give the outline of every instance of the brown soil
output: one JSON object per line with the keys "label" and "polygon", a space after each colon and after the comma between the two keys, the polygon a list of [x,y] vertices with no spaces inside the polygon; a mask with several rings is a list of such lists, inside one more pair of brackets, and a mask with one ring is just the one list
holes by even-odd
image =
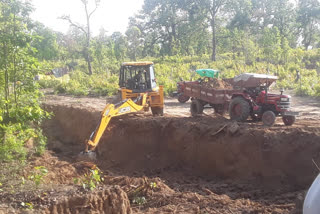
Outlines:
{"label": "brown soil", "polygon": [[[81,188],[77,188],[74,186],[68,186],[64,185],[63,188],[56,187],[53,189],[45,192],[41,191],[36,191],[18,194],[4,195],[7,200],[6,201],[2,199],[1,201],[11,205],[12,206],[4,206],[0,207],[0,213],[24,213],[59,214],[64,213],[68,214],[79,213],[99,213],[122,214],[131,213],[130,203],[126,193],[118,186],[104,186],[89,192],[85,191]],[[24,209],[20,202],[26,200],[35,207],[35,209],[29,210]]]}
{"label": "brown soil", "polygon": [[[36,190],[0,193],[0,212],[24,212],[20,202],[31,202],[35,208],[29,212],[56,213],[220,213],[232,214],[249,213],[300,213],[303,199],[306,190],[318,172],[313,162],[320,163],[320,129],[318,120],[309,118],[305,114],[291,127],[284,126],[280,120],[273,127],[267,128],[258,123],[232,123],[224,117],[209,115],[194,118],[188,117],[188,105],[180,105],[171,100],[166,100],[166,113],[164,117],[152,117],[151,113],[126,115],[112,120],[97,149],[98,159],[96,163],[77,161],[77,154],[84,149],[84,143],[96,126],[100,116],[100,111],[104,105],[103,100],[52,96],[46,103],[46,109],[53,112],[55,116],[44,124],[44,129],[48,139],[50,152],[46,152],[44,156],[34,159],[21,173],[25,178],[35,166],[45,166],[49,172],[41,188]],[[73,179],[80,177],[96,164],[103,171],[104,183],[92,192],[73,184]]]}
{"label": "brown soil", "polygon": [[[192,168],[196,174],[233,179],[254,179],[262,182],[295,185],[306,185],[312,180],[317,171],[312,162],[312,158],[315,162],[320,162],[318,155],[320,148],[318,142],[320,134],[320,128],[315,126],[303,129],[295,127],[287,127],[280,125],[268,128],[255,124],[239,124],[235,133],[230,131],[232,123],[223,117],[215,116],[206,116],[194,118],[186,118],[154,117],[143,115],[129,115],[113,120],[102,138],[97,150],[99,155],[100,167],[105,168],[118,168],[127,172],[133,172],[141,170],[147,171],[162,169],[169,167],[185,167]],[[69,107],[51,107],[47,109],[56,113],[55,120],[51,121],[50,127],[60,128],[60,130],[50,130],[50,136],[56,136],[60,141],[67,142],[74,146],[73,150],[83,150],[83,144],[95,127],[100,115],[87,110]]]}
{"label": "brown soil", "polygon": [[213,78],[206,78],[206,80],[201,83],[201,85],[208,88],[221,89],[233,89],[232,85],[225,81],[221,79]]}

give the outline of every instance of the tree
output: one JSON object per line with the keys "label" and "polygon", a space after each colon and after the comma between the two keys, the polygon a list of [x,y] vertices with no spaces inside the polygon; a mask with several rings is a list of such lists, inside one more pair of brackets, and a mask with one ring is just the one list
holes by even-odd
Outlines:
{"label": "tree", "polygon": [[105,73],[110,74],[109,70],[114,70],[114,69],[113,65],[117,65],[116,58],[115,47],[115,43],[112,38],[111,36],[108,36],[104,33],[107,32],[103,29],[101,29],[100,32],[99,36],[93,38],[92,43],[92,55],[94,56],[94,60],[93,60],[96,70],[100,71],[100,73],[104,72]]}
{"label": "tree", "polygon": [[298,14],[297,21],[299,24],[299,28],[301,33],[302,39],[303,37],[302,43],[306,50],[312,45],[315,40],[317,33],[319,33],[320,15],[320,2],[317,0],[300,0],[298,4]]}
{"label": "tree", "polygon": [[[0,101],[4,106],[4,111],[5,119],[9,120],[10,116],[10,111],[12,102],[17,107],[19,104],[19,97],[21,94],[23,89],[28,91],[33,89],[28,83],[33,80],[31,66],[33,65],[30,62],[34,60],[32,57],[33,51],[30,47],[30,43],[32,39],[30,32],[26,27],[32,23],[28,17],[28,16],[32,9],[28,3],[24,3],[15,0],[11,1],[8,0],[0,3],[0,70],[1,82],[4,83],[0,85],[4,95],[4,102]],[[19,84],[23,81],[24,85]]]}
{"label": "tree", "polygon": [[137,60],[137,56],[140,54],[141,50],[141,43],[142,45],[141,38],[141,32],[139,28],[135,26],[134,26],[130,28],[126,31],[126,33],[129,45],[129,55],[131,59],[135,61]]}
{"label": "tree", "polygon": [[222,8],[228,3],[231,1],[229,0],[208,0],[206,4],[206,6],[208,9],[208,18],[210,25],[212,33],[212,50],[211,59],[212,61],[216,61],[217,40],[217,34],[216,30],[217,26],[217,17]]}
{"label": "tree", "polygon": [[58,56],[58,46],[56,42],[57,37],[56,36],[55,32],[54,32],[50,29],[46,27],[41,23],[35,21],[33,29],[33,34],[35,38],[31,45],[35,48],[37,49],[36,57],[40,60],[53,60],[57,58]]}
{"label": "tree", "polygon": [[39,124],[46,117],[47,113],[41,109],[39,99],[39,91],[34,81],[34,76],[38,73],[36,56],[36,49],[31,46],[36,39],[32,34],[32,28],[34,25],[29,17],[33,7],[27,1],[17,0],[2,0],[0,3],[0,140],[1,144],[0,149],[0,160],[25,160],[30,148],[27,150],[24,144],[32,137],[34,141],[34,151],[39,154],[44,150],[45,144],[45,138],[42,134]]}
{"label": "tree", "polygon": [[85,60],[86,60],[88,68],[88,72],[91,76],[93,72],[92,71],[91,62],[90,49],[91,35],[90,20],[92,16],[97,9],[100,2],[100,0],[94,0],[94,3],[95,5],[93,10],[89,11],[89,5],[88,0],[81,0],[81,1],[84,6],[85,13],[86,17],[86,25],[85,27],[80,25],[80,24],[73,22],[70,16],[69,15],[65,15],[60,18],[67,21],[68,21],[70,25],[77,28],[83,32],[86,38],[86,41],[83,52]]}
{"label": "tree", "polygon": [[281,54],[281,39],[279,31],[277,27],[270,28],[266,27],[263,32],[260,43],[261,44],[263,53],[266,58],[266,61],[269,63],[275,64],[279,63],[280,58]]}
{"label": "tree", "polygon": [[111,38],[114,44],[114,53],[117,60],[122,61],[123,61],[127,53],[127,45],[128,47],[127,41],[124,35],[121,34],[123,33],[118,32],[114,32],[111,36]]}

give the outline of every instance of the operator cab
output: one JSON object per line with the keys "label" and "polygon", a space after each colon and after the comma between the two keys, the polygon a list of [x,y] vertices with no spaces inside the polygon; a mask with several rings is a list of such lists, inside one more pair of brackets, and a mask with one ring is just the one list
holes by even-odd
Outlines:
{"label": "operator cab", "polygon": [[151,91],[156,91],[158,88],[156,82],[154,71],[154,66],[152,62],[126,62],[122,64],[120,71],[119,85],[122,89],[123,88],[129,89],[133,91],[133,93],[139,93]]}

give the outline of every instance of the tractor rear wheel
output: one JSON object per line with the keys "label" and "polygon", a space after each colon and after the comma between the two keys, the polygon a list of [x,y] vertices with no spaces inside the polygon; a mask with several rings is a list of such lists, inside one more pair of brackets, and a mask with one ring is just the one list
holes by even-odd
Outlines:
{"label": "tractor rear wheel", "polygon": [[151,107],[151,109],[153,116],[163,116],[163,108],[159,107]]}
{"label": "tractor rear wheel", "polygon": [[286,115],[287,116],[283,116],[282,119],[284,123],[286,126],[290,126],[294,124],[296,118],[294,117],[296,116],[292,116]]}
{"label": "tractor rear wheel", "polygon": [[193,100],[192,101],[190,107],[190,111],[192,116],[196,116],[203,113],[204,106],[203,105],[199,100],[195,99]]}
{"label": "tractor rear wheel", "polygon": [[250,106],[248,102],[242,98],[241,97],[237,97],[233,99],[232,99],[229,107],[229,111],[230,119],[233,120],[237,121],[242,122],[246,121],[250,114]]}
{"label": "tractor rear wheel", "polygon": [[276,117],[274,113],[275,112],[269,111],[265,111],[262,116],[262,120],[263,124],[267,126],[271,126],[275,123]]}
{"label": "tractor rear wheel", "polygon": [[190,98],[191,97],[181,94],[180,95],[179,93],[178,98],[179,103],[186,103]]}

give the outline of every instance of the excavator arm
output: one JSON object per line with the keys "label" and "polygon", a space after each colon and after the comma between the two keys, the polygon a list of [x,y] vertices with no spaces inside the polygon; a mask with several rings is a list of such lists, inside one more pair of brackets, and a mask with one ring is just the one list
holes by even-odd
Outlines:
{"label": "excavator arm", "polygon": [[[140,95],[140,96],[133,100],[129,99],[124,100],[119,103],[115,104],[107,104],[101,114],[101,118],[99,123],[97,127],[92,133],[89,139],[86,143],[86,148],[85,152],[87,153],[94,150],[98,144],[101,138],[111,119],[111,118],[119,116],[130,113],[135,112],[141,111],[143,108],[148,107],[147,100],[146,101],[148,93],[144,93]],[[141,101],[141,105],[137,104],[137,103]]]}

